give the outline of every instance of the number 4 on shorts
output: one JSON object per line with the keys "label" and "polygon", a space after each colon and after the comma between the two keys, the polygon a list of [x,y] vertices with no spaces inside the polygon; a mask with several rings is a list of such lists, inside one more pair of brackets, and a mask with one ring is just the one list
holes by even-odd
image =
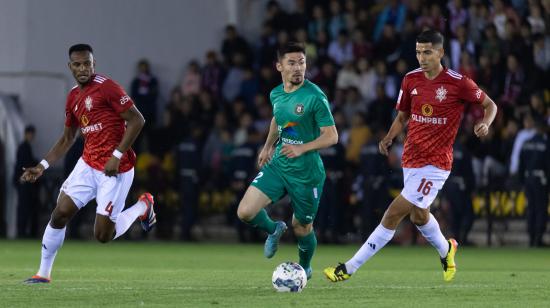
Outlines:
{"label": "number 4 on shorts", "polygon": [[113,207],[111,200],[106,207],[105,210],[105,211],[109,213],[109,217],[110,216],[112,215]]}

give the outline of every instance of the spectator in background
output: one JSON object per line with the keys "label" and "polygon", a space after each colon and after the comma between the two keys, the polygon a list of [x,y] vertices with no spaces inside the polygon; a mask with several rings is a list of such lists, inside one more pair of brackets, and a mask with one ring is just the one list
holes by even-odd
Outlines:
{"label": "spectator in background", "polygon": [[347,25],[345,17],[341,9],[340,2],[337,0],[330,0],[329,7],[330,15],[327,26],[328,33],[331,40],[335,40],[340,34],[342,30],[345,30]]}
{"label": "spectator in background", "polygon": [[333,40],[330,44],[328,51],[328,54],[335,63],[341,66],[346,62],[353,61],[353,44],[349,38],[349,34],[347,30],[341,30],[338,35],[337,39]]}
{"label": "spectator in background", "polygon": [[461,27],[465,25],[468,19],[468,12],[463,5],[462,0],[449,0],[447,4],[447,8],[449,12],[449,25],[450,31],[452,35],[457,35],[457,31],[458,27]]}
{"label": "spectator in background", "polygon": [[538,34],[533,37],[533,60],[535,65],[537,69],[548,72],[550,68],[550,37]]}
{"label": "spectator in background", "polygon": [[479,45],[482,40],[482,35],[485,28],[487,24],[488,18],[488,11],[487,7],[483,5],[478,3],[479,4],[473,4],[469,7],[469,11],[468,36],[474,43]]}
{"label": "spectator in background", "polygon": [[130,93],[137,107],[141,112],[146,121],[145,127],[143,128],[144,133],[148,133],[156,124],[157,112],[157,100],[159,91],[157,78],[151,73],[149,60],[143,59],[138,62],[137,67],[138,73],[131,83],[131,89]]}
{"label": "spectator in background", "polygon": [[25,168],[29,168],[34,166],[38,163],[37,159],[33,156],[32,145],[36,131],[34,126],[30,125],[25,128],[23,141],[18,147],[16,155],[16,161],[14,173],[13,182],[17,189],[18,194],[17,217],[17,232],[18,237],[38,237],[38,217],[40,205],[39,205],[37,193],[38,193],[36,185],[28,182],[24,183],[20,182],[20,178]]}
{"label": "spectator in background", "polygon": [[268,94],[273,88],[281,83],[280,77],[275,75],[274,72],[273,68],[270,66],[263,66],[260,68],[259,91],[260,95],[265,93]]}
{"label": "spectator in background", "polygon": [[370,129],[366,124],[365,117],[365,113],[358,112],[352,115],[351,121],[351,125],[349,137],[349,140],[346,147],[346,160],[353,165],[358,165],[362,147],[369,141],[372,135]]}
{"label": "spectator in background", "polygon": [[201,178],[201,168],[202,164],[201,153],[201,140],[204,133],[200,126],[195,126],[189,129],[191,130],[190,134],[179,143],[176,148],[177,183],[177,188],[180,199],[180,211],[181,220],[179,236],[181,240],[188,241],[195,240],[192,236],[192,228],[198,219],[197,215],[199,194],[199,186]]}
{"label": "spectator in background", "polygon": [[186,70],[182,79],[181,87],[181,91],[184,96],[194,95],[198,94],[201,88],[201,69],[198,62],[193,59],[188,65]]}
{"label": "spectator in background", "polygon": [[359,83],[358,87],[360,90],[362,97],[365,101],[368,106],[371,102],[376,99],[376,90],[375,92],[377,76],[374,69],[370,67],[369,61],[365,58],[360,58],[357,64],[359,71]]}
{"label": "spectator in background", "polygon": [[525,79],[522,67],[520,65],[516,56],[512,54],[508,54],[506,61],[507,70],[504,76],[503,85],[502,87],[503,91],[500,101],[505,104],[511,106],[517,105],[519,104],[518,100],[521,94]]}
{"label": "spectator in background", "polygon": [[505,4],[502,0],[495,0],[491,3],[493,3],[491,20],[496,28],[498,36],[503,40],[506,36],[506,25],[507,21],[511,21],[514,27],[520,27],[520,20],[518,16],[514,10],[510,7]]}
{"label": "spectator in background", "polygon": [[464,245],[468,245],[468,235],[472,227],[474,219],[474,214],[472,200],[475,187],[475,178],[473,172],[472,157],[465,145],[466,137],[462,132],[458,137],[453,148],[453,160],[452,171],[443,188],[443,193],[450,205],[450,217],[452,232],[455,239]]}
{"label": "spectator in background", "polygon": [[226,102],[230,102],[234,100],[239,94],[244,77],[244,61],[249,58],[245,58],[243,54],[239,53],[235,53],[233,56],[232,65],[229,67],[228,72],[222,87],[222,93],[223,97]]}
{"label": "spectator in background", "polygon": [[359,76],[356,70],[353,62],[346,62],[343,67],[338,73],[336,83],[336,89],[346,89],[350,87],[359,87],[359,80],[360,82]]}
{"label": "spectator in background", "polygon": [[225,63],[228,65],[238,65],[234,62],[236,58],[236,54],[240,54],[242,58],[243,57],[247,59],[252,59],[252,53],[249,45],[246,40],[239,35],[235,26],[233,25],[227,25],[225,32],[225,38],[222,43],[221,51],[224,58]]}
{"label": "spectator in background", "polygon": [[484,34],[484,39],[482,40],[481,49],[482,53],[487,56],[490,60],[492,65],[500,65],[502,42],[498,37],[496,32],[496,28],[493,24],[489,24],[485,29]]}
{"label": "spectator in background", "polygon": [[[456,37],[450,40],[451,65],[451,68],[456,71],[458,71],[460,67],[461,63],[461,58],[463,53],[466,52],[472,55],[475,55],[475,46],[473,42],[467,36],[466,29],[462,26],[458,26],[456,30]],[[467,76],[471,78],[471,76]]]}
{"label": "spectator in background", "polygon": [[243,78],[240,88],[239,96],[243,98],[247,106],[253,106],[254,98],[260,87],[258,79],[251,68],[244,69]]}
{"label": "spectator in background", "polygon": [[509,173],[513,176],[517,175],[519,167],[519,160],[522,147],[523,149],[523,144],[534,136],[536,132],[534,125],[534,121],[531,113],[526,113],[523,118],[523,127],[517,134],[514,143],[512,153],[510,159],[510,164]]}
{"label": "spectator in background", "polygon": [[268,1],[265,21],[271,24],[275,32],[279,32],[287,29],[289,25],[288,20],[289,20],[287,14],[281,8],[278,2],[274,0]]}
{"label": "spectator in background", "polygon": [[390,65],[396,62],[399,58],[400,37],[395,32],[395,28],[391,25],[385,25],[383,28],[382,37],[376,42],[374,55],[376,59],[385,61],[386,63]]}
{"label": "spectator in background", "polygon": [[330,44],[331,43],[328,36],[327,32],[323,30],[320,30],[317,34],[316,38],[316,42],[318,58],[323,59],[323,60],[327,57],[329,56],[328,52]]}
{"label": "spectator in background", "polygon": [[529,16],[527,17],[527,21],[532,29],[532,33],[537,34],[544,34],[546,30],[546,25],[541,13],[541,8],[538,4],[537,2],[532,2],[529,6]]}
{"label": "spectator in background", "polygon": [[286,23],[289,31],[292,31],[296,29],[303,29],[307,28],[308,20],[308,16],[306,10],[306,0],[294,0],[295,7],[293,11],[289,15]]}
{"label": "spectator in background", "polygon": [[397,0],[390,0],[388,4],[384,6],[381,13],[379,14],[373,34],[373,38],[375,42],[379,40],[385,26],[391,26],[399,32],[402,30],[405,21],[406,13],[406,8],[404,4]]}
{"label": "spectator in background", "polygon": [[259,40],[258,51],[258,58],[260,66],[271,66],[276,52],[277,37],[270,22],[263,22],[262,28]]}
{"label": "spectator in background", "polygon": [[352,39],[354,59],[365,58],[371,58],[373,55],[373,47],[371,43],[365,39],[365,35],[363,31],[359,28],[355,28],[353,31],[353,35]]}
{"label": "spectator in background", "polygon": [[369,123],[377,123],[384,128],[388,128],[391,123],[392,119],[392,115],[395,109],[395,101],[389,98],[386,94],[383,84],[378,84],[375,88],[376,98],[369,106],[367,119]]}
{"label": "spectator in background", "polygon": [[547,125],[542,116],[537,114],[534,117],[535,132],[533,137],[526,141],[522,146],[519,161],[519,176],[522,181],[527,199],[528,204],[527,213],[527,218],[529,238],[529,246],[534,247],[539,247],[546,246],[543,242],[543,236],[545,232],[548,219],[549,189],[550,167],[550,141],[546,131]]}
{"label": "spectator in background", "polygon": [[308,23],[307,30],[308,28],[308,34],[310,39],[314,40],[318,37],[318,33],[321,32],[325,32],[327,28],[327,21],[325,17],[323,8],[319,5],[315,5],[313,8],[312,18]]}
{"label": "spectator in background", "polygon": [[208,51],[206,55],[206,61],[202,71],[202,80],[201,82],[202,88],[210,93],[216,98],[221,98],[221,89],[223,81],[225,74],[224,70],[221,64],[218,60],[217,55],[215,51]]}
{"label": "spectator in background", "polygon": [[361,229],[362,238],[364,238],[374,230],[391,200],[389,193],[389,173],[391,169],[388,163],[388,159],[379,152],[378,143],[382,140],[385,135],[385,128],[375,122],[371,122],[374,129],[373,138],[362,147],[360,155],[360,173],[359,177],[360,193],[359,199],[361,203]]}

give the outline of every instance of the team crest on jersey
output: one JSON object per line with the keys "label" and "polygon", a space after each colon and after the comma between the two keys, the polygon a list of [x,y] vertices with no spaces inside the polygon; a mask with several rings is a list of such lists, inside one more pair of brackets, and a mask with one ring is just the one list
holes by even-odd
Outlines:
{"label": "team crest on jersey", "polygon": [[81,123],[83,127],[87,126],[89,123],[89,119],[85,116],[87,115],[82,115],[81,118]]}
{"label": "team crest on jersey", "polygon": [[299,115],[303,115],[304,113],[304,109],[305,109],[303,104],[297,104],[295,107],[295,114]]}
{"label": "team crest on jersey", "polygon": [[429,104],[423,104],[421,108],[422,114],[427,117],[431,116],[433,113],[433,107]]}
{"label": "team crest on jersey", "polygon": [[446,99],[446,94],[449,92],[442,86],[436,90],[436,94],[435,98],[441,102],[445,99]]}
{"label": "team crest on jersey", "polygon": [[93,106],[92,104],[93,102],[91,97],[89,96],[87,96],[85,100],[85,106],[88,111],[90,111]]}

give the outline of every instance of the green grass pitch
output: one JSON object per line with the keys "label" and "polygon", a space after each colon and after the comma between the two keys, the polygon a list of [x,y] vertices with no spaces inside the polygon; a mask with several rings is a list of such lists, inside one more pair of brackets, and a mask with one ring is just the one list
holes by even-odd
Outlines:
{"label": "green grass pitch", "polygon": [[23,285],[22,281],[35,273],[39,262],[40,241],[0,241],[0,307],[118,307],[161,306],[184,307],[373,307],[408,307],[412,306],[433,307],[550,307],[550,249],[501,249],[459,248],[457,257],[458,271],[454,282],[444,284],[437,254],[431,247],[386,247],[348,281],[336,284],[328,282],[322,274],[322,268],[346,260],[353,255],[358,246],[319,246],[313,261],[314,275],[303,292],[298,294],[278,293],[271,286],[272,271],[280,262],[297,259],[296,244],[283,243],[274,259],[264,259],[261,245],[221,244],[192,244],[118,241],[105,245],[93,242],[67,241],[58,254],[53,274],[53,282],[48,285]]}

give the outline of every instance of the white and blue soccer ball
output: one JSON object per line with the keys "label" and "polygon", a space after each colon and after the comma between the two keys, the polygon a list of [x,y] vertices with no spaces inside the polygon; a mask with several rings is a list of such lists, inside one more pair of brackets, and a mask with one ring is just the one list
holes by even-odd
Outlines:
{"label": "white and blue soccer ball", "polygon": [[293,262],[284,262],[276,267],[273,273],[272,280],[272,284],[275,289],[279,292],[301,292],[307,283],[307,276],[305,271],[302,266],[297,263]]}

